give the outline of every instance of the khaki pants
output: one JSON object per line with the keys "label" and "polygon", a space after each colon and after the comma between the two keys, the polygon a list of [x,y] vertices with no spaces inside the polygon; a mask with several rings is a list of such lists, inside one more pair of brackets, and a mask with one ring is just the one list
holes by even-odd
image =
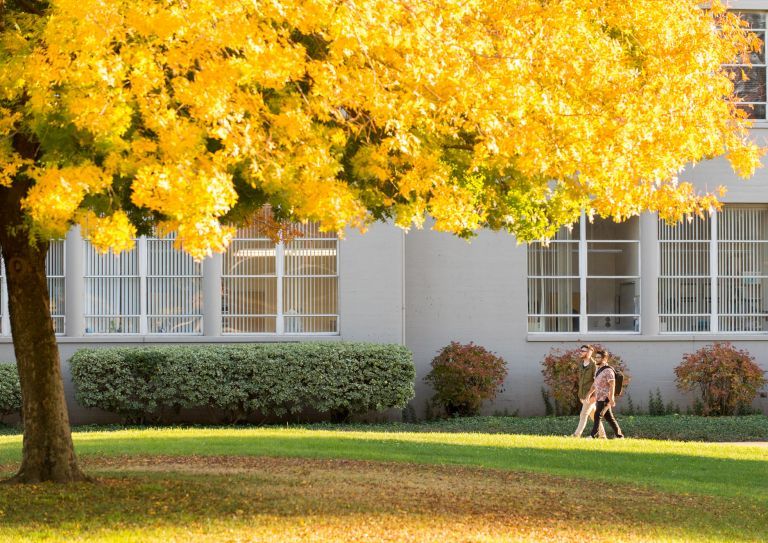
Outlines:
{"label": "khaki pants", "polygon": [[[587,424],[587,419],[594,419],[595,408],[596,404],[582,400],[582,406],[578,426],[573,435],[580,438]],[[607,437],[601,420],[599,425],[599,429],[598,433],[601,438]]]}

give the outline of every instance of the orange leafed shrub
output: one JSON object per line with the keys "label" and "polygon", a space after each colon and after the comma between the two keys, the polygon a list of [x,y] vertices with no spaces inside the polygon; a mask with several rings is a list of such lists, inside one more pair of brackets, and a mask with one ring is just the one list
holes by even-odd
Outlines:
{"label": "orange leafed shrub", "polygon": [[766,385],[765,373],[747,351],[737,349],[728,342],[721,343],[717,342],[712,345],[703,347],[694,353],[684,355],[682,363],[675,368],[677,386],[682,392],[698,391],[698,398],[702,404],[702,414],[720,416],[738,414],[748,409],[762,387]]}
{"label": "orange leafed shrub", "polygon": [[478,414],[483,401],[493,399],[502,389],[502,385],[507,374],[506,362],[500,357],[482,347],[473,343],[465,344],[451,342],[448,346],[444,347],[432,361],[432,370],[424,379],[435,388],[434,402],[445,409],[446,413],[451,416],[468,416]]}

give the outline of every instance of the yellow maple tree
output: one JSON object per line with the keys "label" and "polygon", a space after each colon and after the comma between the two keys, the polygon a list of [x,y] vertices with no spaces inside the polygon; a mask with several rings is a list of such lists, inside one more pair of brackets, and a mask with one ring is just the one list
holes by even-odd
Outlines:
{"label": "yellow maple tree", "polygon": [[[279,218],[317,221],[326,232],[388,218],[404,228],[421,225],[427,213],[435,219],[434,228],[467,237],[482,226],[507,230],[523,241],[553,236],[560,226],[575,222],[581,210],[620,220],[650,209],[670,221],[717,206],[714,194],[698,194],[679,175],[686,164],[725,154],[739,175],[749,176],[758,165],[761,151],[750,141],[731,78],[722,65],[761,46],[717,0],[705,11],[696,0],[418,0],[0,0],[0,240],[5,258],[30,273],[40,274],[39,254],[50,236],[61,236],[72,224],[83,224],[95,246],[121,251],[149,224],[176,231],[179,245],[198,259],[225,248],[237,223],[268,202]],[[17,272],[8,272],[14,340],[25,390],[45,390],[55,382],[32,383],[27,370],[52,358],[39,355],[40,341],[56,346],[53,337],[24,337],[24,310],[45,301]],[[49,467],[65,463],[54,452],[26,451],[20,480],[65,479],[78,472],[69,444],[68,470]],[[24,411],[28,432],[34,432],[36,416],[51,416],[61,404],[45,415]]]}

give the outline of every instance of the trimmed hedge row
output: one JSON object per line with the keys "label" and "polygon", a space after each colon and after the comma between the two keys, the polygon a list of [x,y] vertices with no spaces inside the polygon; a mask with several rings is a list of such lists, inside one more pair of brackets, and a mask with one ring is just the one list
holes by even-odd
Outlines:
{"label": "trimmed hedge row", "polygon": [[20,413],[22,400],[21,395],[21,390],[17,368],[15,363],[10,363],[0,362],[0,417],[12,414]]}
{"label": "trimmed hedge row", "polygon": [[89,349],[79,350],[70,360],[71,371],[76,390],[76,399],[82,406],[99,408],[122,415],[127,423],[160,422],[165,416],[185,408],[211,408],[223,411],[230,422],[239,421],[254,413],[281,415],[310,409],[330,415],[335,420],[370,411],[404,407],[414,394],[415,371],[411,352],[401,345],[335,342],[319,343],[287,343],[210,346],[187,346]]}

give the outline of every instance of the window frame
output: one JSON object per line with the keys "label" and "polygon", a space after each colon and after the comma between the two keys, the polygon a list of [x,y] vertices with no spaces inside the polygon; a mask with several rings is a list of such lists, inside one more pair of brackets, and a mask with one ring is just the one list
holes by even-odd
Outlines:
{"label": "window frame", "polygon": [[[756,122],[768,122],[768,45],[765,40],[768,35],[768,10],[752,9],[733,9],[732,12],[738,15],[745,14],[761,14],[765,17],[763,27],[757,28],[750,27],[749,29],[758,35],[762,34],[763,48],[763,61],[760,63],[753,63],[749,66],[745,64],[736,62],[728,63],[722,65],[724,68],[731,69],[738,74],[743,70],[748,70],[752,68],[762,68],[765,74],[763,81],[763,92],[765,96],[765,100],[760,102],[754,101],[745,101],[738,103],[748,107],[744,108],[740,107],[738,108],[746,112],[749,119]],[[763,116],[752,116],[750,112],[753,111],[762,105],[763,112]],[[738,78],[733,80],[734,86],[739,82]]]}
{"label": "window frame", "polygon": [[[542,281],[546,279],[579,280],[579,314],[527,313],[527,333],[548,335],[559,334],[625,334],[638,335],[642,333],[641,305],[642,301],[642,286],[640,274],[642,267],[642,259],[640,230],[638,221],[636,239],[608,239],[600,238],[590,239],[588,235],[586,214],[583,210],[577,227],[572,228],[579,234],[566,240],[554,239],[548,242],[550,246],[554,243],[568,243],[578,246],[578,275],[558,275],[552,276],[536,274],[530,275],[530,266],[527,267],[528,307],[530,312],[530,280]],[[636,293],[633,297],[633,304],[637,300],[637,311],[633,313],[608,313],[604,312],[592,313],[588,312],[588,286],[590,280],[606,280],[633,279]],[[634,247],[636,262],[635,275],[623,275],[611,274],[601,275],[589,273],[589,260],[590,244],[624,244]],[[534,320],[541,318],[563,318],[578,319],[578,330],[565,331],[557,330],[535,330]],[[603,318],[615,319],[615,323],[619,324],[625,317],[633,320],[632,330],[622,329],[589,328],[590,319]],[[531,254],[529,245],[527,257]]]}
{"label": "window frame", "polygon": [[[338,235],[322,237],[309,234],[299,236],[287,241],[273,242],[274,259],[274,274],[244,274],[236,275],[225,273],[226,252],[221,264],[222,306],[221,323],[221,336],[238,337],[250,335],[281,336],[340,336],[340,294],[339,290],[340,274],[340,245]],[[333,278],[336,282],[336,313],[300,313],[290,314],[284,308],[284,300],[287,289],[286,279],[300,279],[323,278]],[[275,288],[275,313],[254,314],[224,312],[226,307],[224,289],[225,279],[251,279],[274,278]],[[334,242],[335,258],[335,274],[303,274],[287,273],[285,263],[287,252],[291,250],[290,244],[296,241],[315,241]],[[224,322],[229,318],[274,318],[274,332],[249,332],[229,331]],[[335,318],[335,331],[297,331],[290,326],[286,326],[286,319],[300,319],[314,317]],[[268,237],[236,236],[232,241],[256,241],[261,242],[270,241]],[[317,229],[311,225],[296,225],[301,230],[313,231]]]}
{"label": "window frame", "polygon": [[[659,237],[658,249],[660,263],[663,243],[693,243],[706,244],[709,251],[708,275],[661,275],[662,269],[658,273],[659,291],[659,309],[661,309],[662,281],[666,279],[690,279],[705,280],[708,287],[710,310],[709,314],[695,313],[690,314],[676,313],[658,313],[659,334],[667,336],[692,335],[710,336],[715,335],[768,335],[768,325],[766,329],[736,330],[722,330],[720,318],[749,317],[756,319],[768,319],[768,311],[747,313],[722,312],[720,303],[721,295],[720,288],[721,280],[741,280],[768,279],[768,266],[757,274],[745,275],[721,274],[721,248],[723,244],[755,243],[768,246],[768,236],[764,239],[749,239],[739,240],[728,238],[721,239],[719,221],[724,212],[716,210],[709,215],[709,240],[663,240]],[[661,320],[666,317],[706,317],[710,320],[708,330],[668,330],[666,324]],[[764,210],[768,215],[768,204],[750,204],[735,203],[724,204],[724,208],[737,209],[749,209]],[[663,227],[663,219],[658,219],[659,230]]]}

